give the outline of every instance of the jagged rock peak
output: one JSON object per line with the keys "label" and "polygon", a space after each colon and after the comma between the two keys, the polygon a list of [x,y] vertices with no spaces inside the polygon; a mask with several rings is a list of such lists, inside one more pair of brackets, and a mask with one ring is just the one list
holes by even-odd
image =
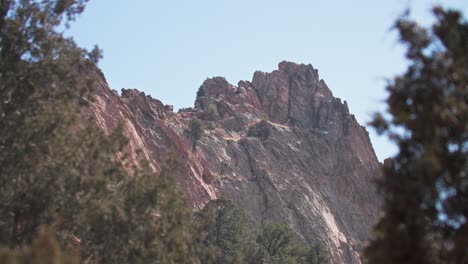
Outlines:
{"label": "jagged rock peak", "polygon": [[160,112],[159,116],[161,116],[164,114],[161,112],[173,112],[173,105],[167,105],[163,104],[160,100],[153,98],[150,94],[146,95],[145,92],[137,90],[138,89],[128,89],[122,88],[121,91],[121,98],[130,102],[133,104],[142,105],[147,105],[157,109],[157,112]]}
{"label": "jagged rock peak", "polygon": [[[284,61],[278,64],[278,69],[270,73],[256,71],[251,81],[240,81],[237,87],[232,85],[223,77],[208,78],[201,86],[197,94],[195,105],[195,110],[206,111],[209,105],[211,112],[214,108],[219,109],[217,119],[235,118],[240,121],[246,116],[262,119],[266,117],[273,122],[290,126],[313,129],[319,129],[335,135],[341,135],[348,130],[347,126],[353,122],[343,122],[354,118],[349,112],[347,103],[335,98],[325,82],[319,78],[318,70],[314,69],[311,64],[307,65]],[[201,119],[205,116],[214,116],[200,114]]]}
{"label": "jagged rock peak", "polygon": [[212,77],[214,78],[209,78],[204,81],[200,88],[199,92],[197,93],[197,97],[202,96],[206,96],[217,97],[220,95],[233,95],[236,93],[237,89],[236,87],[232,85],[223,77]]}
{"label": "jagged rock peak", "polygon": [[[382,165],[378,162],[366,131],[349,112],[346,102],[336,98],[312,66],[283,61],[278,65],[278,69],[270,73],[256,72],[251,81],[240,81],[236,87],[221,77],[207,79],[202,85],[197,95],[194,107],[175,114],[159,101],[133,89],[123,90],[121,96],[110,90],[103,76],[97,76],[101,85],[97,100],[88,110],[88,115],[94,114],[100,127],[107,132],[122,124],[129,143],[125,151],[137,166],[140,155],[146,158],[154,170],[158,172],[167,156],[176,156],[182,161],[177,176],[178,183],[193,207],[199,210],[209,200],[222,196],[233,201],[239,206],[259,225],[267,221],[278,221],[286,223],[293,228],[302,239],[311,245],[318,241],[322,242],[332,255],[333,263],[361,264],[359,253],[378,212],[379,201],[373,182],[376,178],[381,177]],[[198,141],[195,152],[184,132],[192,116],[200,118],[206,124],[205,135]]]}
{"label": "jagged rock peak", "polygon": [[295,74],[301,72],[305,73],[306,72],[311,73],[315,80],[319,80],[318,70],[313,68],[314,67],[310,64],[300,64],[292,62],[287,61],[283,61],[278,64],[278,70],[285,73],[289,75]]}

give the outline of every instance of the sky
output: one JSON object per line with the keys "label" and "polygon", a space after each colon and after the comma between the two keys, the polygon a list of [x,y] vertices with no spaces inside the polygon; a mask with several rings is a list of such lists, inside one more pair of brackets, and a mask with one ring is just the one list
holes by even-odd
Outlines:
{"label": "sky", "polygon": [[[319,73],[335,96],[347,101],[351,113],[355,115],[360,124],[367,126],[377,156],[380,161],[397,153],[397,148],[385,137],[376,135],[375,131],[367,125],[373,113],[385,110],[386,84],[391,78],[404,71],[408,63],[404,58],[404,49],[398,42],[398,36],[391,28],[394,21],[406,8],[410,8],[412,17],[423,25],[429,25],[434,20],[430,13],[430,7],[442,1],[426,0],[413,1],[393,0],[378,1],[372,0],[339,1],[327,0],[168,0],[122,0],[102,1],[93,0],[87,6],[85,11],[67,33],[83,47],[92,48],[96,43],[104,52],[104,57],[99,64],[111,88],[119,91],[123,88],[136,88],[167,104],[174,105],[175,109],[193,106],[196,91],[207,77],[222,76],[235,85],[241,80],[251,80],[255,71],[271,72],[276,69],[279,62],[285,60],[312,65]],[[460,9],[468,15],[468,0],[445,0],[443,6]]]}

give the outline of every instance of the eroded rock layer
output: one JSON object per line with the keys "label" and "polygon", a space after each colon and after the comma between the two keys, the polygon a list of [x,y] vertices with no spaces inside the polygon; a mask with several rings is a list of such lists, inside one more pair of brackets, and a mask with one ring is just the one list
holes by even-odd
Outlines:
{"label": "eroded rock layer", "polygon": [[[165,158],[175,156],[182,162],[177,181],[194,208],[201,208],[208,200],[223,196],[234,201],[258,224],[273,220],[287,223],[310,245],[320,240],[329,249],[335,263],[360,263],[359,253],[377,214],[378,200],[372,179],[381,176],[381,166],[376,157],[366,131],[349,112],[347,104],[336,98],[312,66],[281,61],[277,70],[271,73],[255,72],[252,82],[242,81],[236,86],[230,84],[222,77],[209,78],[202,84],[193,108],[174,113],[172,107],[134,89],[122,90],[121,95],[109,88],[103,76],[98,74],[100,85],[99,94],[89,113],[96,116],[100,127],[108,132],[122,124],[129,141],[126,152],[137,166],[140,157],[146,158],[157,172]],[[191,142],[183,135],[190,119],[196,116],[206,124],[205,134],[197,144],[196,150],[192,151]]]}

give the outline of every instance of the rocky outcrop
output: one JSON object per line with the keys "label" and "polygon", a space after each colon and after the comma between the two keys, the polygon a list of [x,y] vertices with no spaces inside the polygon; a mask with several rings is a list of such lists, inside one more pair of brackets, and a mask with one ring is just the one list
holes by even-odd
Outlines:
{"label": "rocky outcrop", "polygon": [[[318,71],[310,65],[281,62],[277,70],[270,73],[256,72],[251,82],[242,80],[236,87],[220,76],[204,81],[198,93],[194,108],[174,113],[171,107],[134,89],[123,90],[121,96],[109,89],[103,75],[98,75],[100,86],[98,97],[90,110],[97,118],[99,125],[107,132],[122,124],[130,143],[125,151],[136,165],[140,157],[146,158],[157,172],[165,158],[176,155],[182,163],[177,180],[194,208],[201,208],[208,200],[223,196],[232,200],[245,210],[258,225],[273,220],[286,222],[307,242],[311,244],[321,240],[329,249],[335,263],[360,263],[359,253],[377,214],[378,200],[372,179],[381,176],[381,166],[376,157],[366,131],[349,112],[347,104],[334,97],[324,81],[319,78]],[[194,116],[201,118],[208,128],[194,153],[183,132],[189,121]]]}
{"label": "rocky outcrop", "polygon": [[96,73],[99,85],[96,98],[88,111],[95,116],[98,124],[105,132],[109,132],[121,125],[129,141],[124,151],[134,165],[139,166],[142,159],[146,159],[154,170],[158,171],[168,158],[176,157],[181,163],[177,181],[194,208],[200,208],[209,200],[219,196],[219,192],[216,187],[207,180],[210,176],[210,169],[202,152],[191,153],[191,145],[182,134],[187,122],[187,118],[183,118],[172,111],[172,106],[166,105],[148,95],[134,89],[123,89],[120,97],[116,90],[110,90],[102,74]]}

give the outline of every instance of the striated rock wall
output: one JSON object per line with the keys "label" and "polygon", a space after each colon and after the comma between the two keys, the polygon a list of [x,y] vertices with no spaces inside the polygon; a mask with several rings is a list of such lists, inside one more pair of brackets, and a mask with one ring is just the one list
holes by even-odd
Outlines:
{"label": "striated rock wall", "polygon": [[[349,112],[347,104],[334,96],[313,66],[281,61],[277,70],[270,73],[256,72],[251,82],[241,81],[235,87],[219,76],[205,81],[192,109],[178,113],[173,113],[172,108],[134,89],[123,90],[121,96],[110,90],[103,76],[98,74],[100,85],[98,97],[89,112],[97,117],[99,125],[107,132],[122,124],[130,142],[125,151],[138,166],[138,156],[146,157],[154,170],[158,170],[166,157],[175,156],[181,160],[182,166],[177,181],[194,208],[201,208],[208,200],[223,196],[234,201],[242,208],[259,224],[273,220],[288,223],[307,243],[324,242],[331,253],[335,263],[360,263],[359,253],[377,214],[378,200],[372,179],[381,176],[381,166],[376,157],[366,131]],[[191,145],[182,133],[194,115],[215,128],[206,129],[196,151],[192,154]],[[254,128],[262,133],[248,133]]]}
{"label": "striated rock wall", "polygon": [[96,99],[85,114],[93,114],[96,118],[98,124],[106,133],[122,125],[129,142],[124,151],[129,157],[130,161],[139,167],[139,162],[142,158],[148,160],[150,165],[157,172],[166,159],[173,157],[178,158],[182,163],[177,177],[177,181],[194,208],[201,208],[208,200],[217,198],[220,194],[216,187],[205,180],[210,173],[210,169],[202,152],[191,153],[191,145],[183,135],[183,130],[186,126],[187,119],[172,111],[172,106],[164,104],[158,100],[135,89],[122,89],[121,97],[116,91],[109,88],[102,74],[96,73],[99,85]]}

